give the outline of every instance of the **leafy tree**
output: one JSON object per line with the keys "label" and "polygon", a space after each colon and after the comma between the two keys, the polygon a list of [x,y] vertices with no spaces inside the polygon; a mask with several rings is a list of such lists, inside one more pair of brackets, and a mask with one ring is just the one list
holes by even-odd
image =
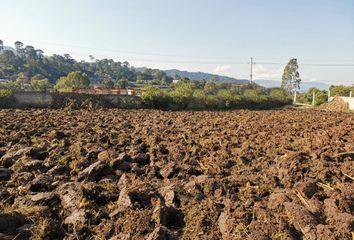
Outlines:
{"label": "leafy tree", "polygon": [[167,97],[164,91],[159,88],[154,86],[148,85],[143,90],[142,97],[141,95],[142,100],[145,104],[146,105],[150,107],[162,107],[167,105]]}
{"label": "leafy tree", "polygon": [[175,90],[170,93],[170,95],[172,98],[173,102],[178,104],[182,106],[182,107],[186,107],[188,104],[192,99],[193,94],[194,90],[193,88],[193,84],[189,82],[184,82],[186,83],[182,83],[176,86]]}
{"label": "leafy tree", "polygon": [[111,79],[107,78],[105,78],[102,82],[102,86],[106,88],[110,88],[109,89],[114,87],[114,83]]}
{"label": "leafy tree", "polygon": [[285,95],[283,90],[278,88],[274,88],[270,90],[269,96],[274,99],[280,101],[285,101],[287,100],[287,96]]}
{"label": "leafy tree", "polygon": [[214,81],[207,81],[204,86],[204,90],[206,94],[214,94],[214,95],[216,94],[218,90],[218,86],[216,82]]}
{"label": "leafy tree", "polygon": [[233,95],[229,89],[220,89],[217,94],[218,98],[220,99],[220,103],[221,107],[226,107],[226,108],[230,106],[233,102],[234,98],[233,99]]}
{"label": "leafy tree", "polygon": [[121,79],[117,81],[115,85],[120,88],[127,88],[129,85],[129,81],[126,79]]}
{"label": "leafy tree", "polygon": [[89,86],[90,82],[88,77],[86,74],[82,74],[80,71],[76,71],[68,74],[67,77],[61,77],[57,82],[55,86],[56,89],[60,91],[71,91],[73,87],[74,88],[84,88]]}
{"label": "leafy tree", "polygon": [[331,85],[330,88],[330,92],[331,96],[349,96],[350,94],[350,92],[351,90],[353,95],[354,93],[354,84],[352,87],[340,85],[334,86],[336,85]]}
{"label": "leafy tree", "polygon": [[32,79],[31,82],[31,86],[33,90],[38,91],[45,92],[49,89],[52,88],[52,84],[50,84],[49,80],[45,78],[46,79]]}
{"label": "leafy tree", "polygon": [[315,99],[314,103],[316,107],[317,106],[326,102],[327,102],[328,98],[328,95],[326,91],[322,91],[314,87],[312,88],[310,88],[304,95],[304,99],[307,103],[312,104],[313,98],[313,94],[315,94]]}
{"label": "leafy tree", "polygon": [[0,107],[4,107],[11,102],[13,95],[13,94],[12,90],[6,89],[0,89]]}
{"label": "leafy tree", "polygon": [[290,93],[295,91],[300,88],[300,83],[301,81],[300,76],[298,70],[299,67],[298,66],[297,60],[296,58],[292,58],[288,63],[285,68],[282,76],[282,80],[281,87],[286,93]]}
{"label": "leafy tree", "polygon": [[3,47],[3,42],[0,38],[0,53],[3,52],[4,46]]}
{"label": "leafy tree", "polygon": [[253,101],[257,101],[258,99],[258,94],[256,90],[252,89],[248,89],[244,91],[243,96],[247,99]]}

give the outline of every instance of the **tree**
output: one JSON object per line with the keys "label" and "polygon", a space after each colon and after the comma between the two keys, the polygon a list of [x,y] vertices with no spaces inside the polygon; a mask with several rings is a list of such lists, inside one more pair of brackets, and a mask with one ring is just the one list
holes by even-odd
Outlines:
{"label": "tree", "polygon": [[59,78],[55,86],[54,87],[60,91],[72,91],[72,88],[84,88],[89,86],[90,82],[88,76],[85,74],[83,74],[79,71],[74,71],[76,72],[71,72],[66,76],[68,77],[63,77]]}
{"label": "tree", "polygon": [[167,98],[165,92],[157,87],[153,86],[149,85],[151,86],[146,86],[143,90],[143,92],[141,98],[145,105],[152,107],[163,107],[167,105]]}
{"label": "tree", "polygon": [[52,87],[52,84],[50,84],[49,80],[45,78],[46,79],[32,79],[31,82],[31,86],[33,90],[38,91],[45,92]]}
{"label": "tree", "polygon": [[352,87],[340,85],[334,86],[336,85],[331,85],[330,88],[330,92],[331,96],[349,96],[350,94],[350,92],[351,90],[353,95],[354,93],[354,84]]}
{"label": "tree", "polygon": [[276,88],[274,88],[270,90],[269,96],[275,100],[280,101],[286,101],[287,99],[287,98],[282,89]]}
{"label": "tree", "polygon": [[93,55],[89,55],[90,60],[93,62],[94,62],[95,58]]}
{"label": "tree", "polygon": [[281,87],[286,93],[290,93],[295,91],[300,88],[300,81],[301,83],[300,75],[298,71],[298,65],[297,60],[296,58],[292,58],[288,63],[285,68],[282,76],[282,80]]}
{"label": "tree", "polygon": [[306,102],[311,104],[313,100],[313,94],[315,94],[314,105],[317,106],[326,102],[327,102],[328,98],[328,95],[326,91],[322,91],[314,87],[312,87],[304,94],[304,98]]}
{"label": "tree", "polygon": [[129,81],[126,79],[121,79],[119,80],[114,84],[118,87],[121,88],[127,88],[129,85]]}
{"label": "tree", "polygon": [[3,43],[3,42],[0,38],[0,53],[2,53],[4,48]]}
{"label": "tree", "polygon": [[113,88],[114,87],[114,83],[111,79],[107,78],[105,78],[102,82],[102,86],[106,88]]}
{"label": "tree", "polygon": [[15,48],[17,52],[22,49],[24,44],[22,42],[18,41],[17,41],[14,43],[15,47]]}
{"label": "tree", "polygon": [[173,102],[179,104],[183,107],[186,107],[188,104],[192,99],[193,94],[194,90],[193,88],[193,84],[189,82],[184,82],[186,83],[182,83],[176,86],[175,90],[170,93],[170,95],[172,98]]}
{"label": "tree", "polygon": [[205,85],[204,86],[204,90],[206,94],[214,94],[214,95],[216,94],[218,90],[218,86],[216,82],[214,81],[207,81]]}

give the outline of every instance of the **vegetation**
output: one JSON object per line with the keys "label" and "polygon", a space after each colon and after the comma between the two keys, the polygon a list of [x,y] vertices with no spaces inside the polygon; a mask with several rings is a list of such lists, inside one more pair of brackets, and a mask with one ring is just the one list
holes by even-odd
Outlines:
{"label": "vegetation", "polygon": [[353,96],[354,94],[354,85],[350,87],[351,86],[346,86],[340,85],[336,86],[332,85],[330,88],[330,92],[331,96],[347,96],[347,98],[350,94],[350,91],[352,91]]}
{"label": "vegetation", "polygon": [[58,90],[63,92],[72,91],[73,88],[85,88],[89,86],[90,84],[90,82],[88,76],[85,74],[80,73],[82,72],[77,71],[69,73],[66,77],[61,77],[58,81],[54,87]]}
{"label": "vegetation", "polygon": [[147,86],[143,92],[142,99],[145,106],[154,107],[180,109],[229,109],[245,107],[266,108],[279,106],[291,103],[291,99],[280,89],[266,89],[254,84],[241,85],[220,83],[214,80],[208,81],[191,81],[188,79],[184,78],[174,85],[173,89],[169,91],[165,91],[153,86]]}
{"label": "vegetation", "polygon": [[101,84],[105,86],[112,87],[112,81],[114,86],[127,86],[134,83],[138,80],[145,83],[166,84],[172,83],[172,77],[168,77],[165,72],[155,69],[145,68],[138,70],[133,67],[127,62],[117,62],[111,59],[96,59],[90,55],[91,62],[82,61],[78,62],[68,54],[61,55],[55,54],[51,56],[45,56],[43,51],[32,46],[24,46],[23,42],[15,41],[15,47],[16,51],[7,50],[3,50],[3,44],[1,40],[0,45],[0,79],[6,79],[12,82],[21,80],[20,85],[27,84],[30,86],[30,79],[39,74],[45,79],[48,79],[49,83],[55,84],[59,78],[66,76],[71,72],[79,71],[87,76],[91,83],[96,84]]}
{"label": "vegetation", "polygon": [[327,91],[322,91],[316,88],[310,88],[303,96],[303,101],[309,104],[312,104],[313,102],[313,93],[315,97],[314,100],[314,106],[318,106],[328,101],[328,96]]}
{"label": "vegetation", "polygon": [[4,107],[8,105],[11,101],[12,100],[13,92],[11,90],[7,89],[0,89],[0,107]]}
{"label": "vegetation", "polygon": [[301,81],[300,76],[298,70],[298,65],[297,60],[298,59],[294,58],[290,60],[285,68],[283,73],[282,78],[281,88],[287,93],[291,93],[295,91],[300,88],[300,83]]}

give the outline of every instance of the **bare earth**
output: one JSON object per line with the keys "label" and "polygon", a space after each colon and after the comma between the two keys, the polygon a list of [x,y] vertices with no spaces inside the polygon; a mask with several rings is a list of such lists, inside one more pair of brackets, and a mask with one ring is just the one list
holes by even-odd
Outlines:
{"label": "bare earth", "polygon": [[22,239],[215,239],[351,239],[354,226],[354,113],[333,113],[309,110],[298,110],[203,112],[168,112],[153,110],[119,110],[115,109],[81,110],[0,110],[0,239],[15,237]]}

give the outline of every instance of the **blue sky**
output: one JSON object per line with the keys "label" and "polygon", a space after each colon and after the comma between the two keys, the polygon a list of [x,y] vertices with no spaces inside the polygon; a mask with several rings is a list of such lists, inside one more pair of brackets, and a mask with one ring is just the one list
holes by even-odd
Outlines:
{"label": "blue sky", "polygon": [[[245,64],[252,55],[255,59],[254,74],[255,79],[280,79],[284,66],[290,58],[297,57],[300,65],[300,74],[303,80],[324,82],[330,84],[354,84],[354,0],[299,0],[295,1],[275,0],[148,0],[30,0],[0,0],[0,37],[6,45],[11,45],[17,40],[44,50],[46,54],[59,53],[69,53],[75,58],[88,60],[88,55],[92,54],[97,58],[111,58],[122,61],[128,60],[132,65],[154,67],[165,69],[175,68],[193,71],[203,71],[227,75],[239,78],[249,78],[249,65]],[[353,64],[350,66],[309,66],[308,63],[323,64]]]}

